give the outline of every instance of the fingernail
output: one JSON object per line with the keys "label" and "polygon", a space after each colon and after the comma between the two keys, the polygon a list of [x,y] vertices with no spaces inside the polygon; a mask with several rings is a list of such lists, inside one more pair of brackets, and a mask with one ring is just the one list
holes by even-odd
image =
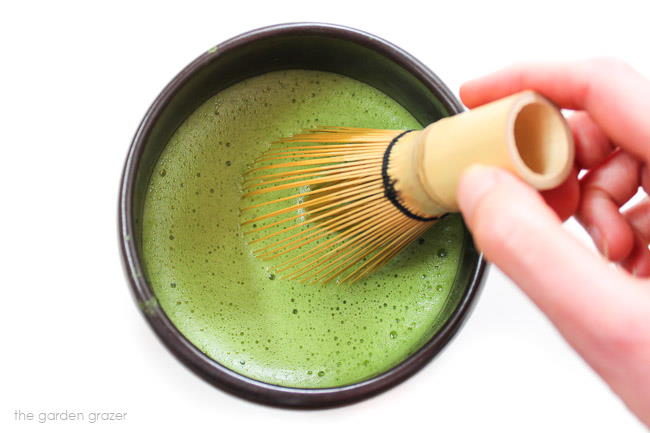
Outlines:
{"label": "fingernail", "polygon": [[607,241],[601,234],[600,230],[596,226],[592,226],[587,230],[593,241],[599,250],[605,258],[609,259],[608,248]]}
{"label": "fingernail", "polygon": [[463,173],[459,187],[458,202],[462,211],[466,216],[470,216],[481,199],[498,181],[497,177],[498,171],[491,167],[480,165],[473,165]]}

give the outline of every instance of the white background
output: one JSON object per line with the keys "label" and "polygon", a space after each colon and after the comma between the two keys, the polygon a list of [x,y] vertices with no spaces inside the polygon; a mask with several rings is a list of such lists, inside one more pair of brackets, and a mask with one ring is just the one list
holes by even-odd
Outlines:
{"label": "white background", "polygon": [[[234,398],[206,384],[183,367],[159,343],[133,303],[121,269],[116,236],[116,211],[119,177],[130,140],[147,107],[166,83],[195,56],[229,37],[263,25],[293,21],[325,21],[357,27],[394,42],[427,64],[456,92],[463,81],[521,60],[575,59],[599,55],[619,56],[650,77],[650,33],[645,1],[538,2],[386,1],[214,1],[202,3],[185,0],[174,2],[27,2],[4,2],[0,9],[0,157],[2,282],[1,310],[0,431],[149,431],[154,428],[211,431],[452,431],[544,432],[549,431],[632,432],[645,431],[622,403],[566,344],[539,311],[497,269],[492,269],[477,307],[461,333],[436,360],[404,384],[373,399],[348,407],[322,411],[294,411],[268,408]],[[128,412],[126,421],[118,424],[31,423],[14,421],[15,411],[91,410]],[[576,224],[570,221],[567,228],[584,238]]]}

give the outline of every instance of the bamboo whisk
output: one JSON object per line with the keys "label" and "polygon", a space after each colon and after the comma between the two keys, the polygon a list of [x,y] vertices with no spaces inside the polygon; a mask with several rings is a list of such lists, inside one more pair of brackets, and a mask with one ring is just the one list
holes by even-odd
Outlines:
{"label": "bamboo whisk", "polygon": [[462,170],[475,163],[489,164],[507,169],[538,189],[549,189],[559,185],[568,176],[573,162],[574,150],[571,134],[559,110],[539,94],[527,90],[458,115],[442,119],[419,131],[410,131],[336,127],[314,129],[274,142],[268,151],[258,158],[245,177],[244,189],[243,228],[255,255],[262,259],[272,261],[274,272],[285,278],[316,282],[357,281],[388,261],[448,213],[458,210],[455,193]]}

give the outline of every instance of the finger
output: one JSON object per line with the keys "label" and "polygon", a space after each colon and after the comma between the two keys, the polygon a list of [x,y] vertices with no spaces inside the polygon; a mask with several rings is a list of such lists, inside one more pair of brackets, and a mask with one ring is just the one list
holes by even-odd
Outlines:
{"label": "finger", "polygon": [[644,200],[627,210],[624,214],[625,218],[633,229],[635,236],[635,240],[634,247],[629,257],[622,265],[631,273],[636,276],[643,277],[650,276],[650,252],[648,249],[648,245],[650,238],[650,200],[646,197]]}
{"label": "finger", "polygon": [[[603,162],[612,152],[614,148],[607,137],[586,112],[578,111],[568,118],[568,122],[572,130],[576,149],[576,164],[582,168],[591,168]],[[577,176],[578,172],[575,168],[565,182],[555,189],[543,192],[542,195],[549,206],[554,209],[562,221],[566,220],[577,211],[580,196]]]}
{"label": "finger", "polygon": [[648,166],[644,164],[641,169],[641,185],[646,194],[650,194],[650,171],[648,170]]}
{"label": "finger", "polygon": [[599,250],[609,259],[615,261],[621,261],[628,257],[634,247],[634,232],[624,216],[619,211],[620,207],[632,197],[638,189],[639,181],[639,165],[638,161],[625,152],[617,152],[599,167],[590,171],[581,181],[581,200],[577,215],[578,219],[591,235]]}
{"label": "finger", "polygon": [[[546,312],[559,326],[569,322],[580,322],[588,328],[591,314],[609,311],[612,297],[619,296],[612,291],[613,270],[600,256],[593,254],[561,227],[560,220],[533,189],[506,172],[492,167],[474,166],[465,172],[460,182],[458,196],[461,211],[479,249],[522,288],[540,308]],[[594,279],[593,287],[585,281]]]}
{"label": "finger", "polygon": [[534,190],[510,174],[492,167],[475,166],[466,171],[461,179],[457,193],[461,210],[479,248],[498,266],[542,309],[568,341],[629,405],[638,414],[648,413],[647,392],[650,392],[650,383],[647,379],[647,364],[650,354],[647,335],[650,304],[647,287],[610,265],[600,256],[593,254],[561,227],[559,219]]}
{"label": "finger", "polygon": [[580,195],[580,189],[578,181],[578,171],[574,168],[564,183],[553,189],[542,192],[542,196],[545,201],[556,213],[561,220],[564,221],[576,213],[579,205]]}
{"label": "finger", "polygon": [[633,249],[629,255],[620,265],[634,276],[641,277],[645,277],[650,276],[650,252],[648,249],[648,244],[642,240],[640,236],[635,236]]}
{"label": "finger", "polygon": [[589,114],[583,111],[577,111],[567,119],[568,123],[572,130],[576,151],[576,162],[579,167],[589,169],[601,164],[613,151],[614,147],[607,136],[593,120]]}
{"label": "finger", "polygon": [[642,201],[635,205],[624,213],[625,218],[632,227],[638,236],[644,241],[647,246],[650,241],[650,201],[647,197]]}
{"label": "finger", "polygon": [[535,90],[543,94],[562,107],[577,110],[586,108],[586,93],[588,77],[581,75],[577,63],[525,63],[511,66],[483,77],[464,83],[460,89],[460,96],[465,105],[472,108],[523,90]]}
{"label": "finger", "polygon": [[522,90],[530,89],[540,92],[562,107],[587,111],[606,134],[618,145],[645,161],[650,161],[650,126],[647,121],[647,115],[650,111],[650,82],[637,72],[622,62],[614,59],[594,59],[575,63],[522,64],[514,66],[466,83],[459,89],[463,102],[470,108],[489,102]]}
{"label": "finger", "polygon": [[458,191],[458,198],[461,210],[479,248],[520,287],[544,312],[567,340],[630,406],[641,417],[650,407],[646,398],[650,390],[647,369],[649,356],[647,331],[649,325],[650,297],[645,287],[588,250],[561,227],[559,219],[534,190],[510,174],[493,167],[472,167],[462,176]]}

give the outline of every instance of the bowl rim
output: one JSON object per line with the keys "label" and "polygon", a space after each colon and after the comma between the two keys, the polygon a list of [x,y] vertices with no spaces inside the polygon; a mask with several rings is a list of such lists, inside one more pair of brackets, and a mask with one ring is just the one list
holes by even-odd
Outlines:
{"label": "bowl rim", "polygon": [[273,406],[299,408],[323,408],[348,404],[373,396],[398,384],[419,371],[439,353],[457,333],[472,310],[483,283],[486,264],[482,254],[478,253],[478,259],[471,273],[468,286],[458,305],[437,333],[430,338],[422,347],[395,366],[374,377],[348,385],[326,388],[295,388],[271,384],[250,378],[227,368],[200,351],[177,329],[159,305],[152,289],[146,281],[134,237],[133,190],[140,160],[149,134],[164,108],[176,92],[199,70],[217,57],[248,43],[271,37],[291,35],[316,35],[341,39],[364,46],[401,66],[438,97],[443,105],[452,112],[462,112],[464,108],[442,81],[430,70],[411,55],[393,44],[367,32],[336,24],[308,22],[298,22],[272,25],[248,31],[219,44],[203,53],[178,73],[160,93],[149,108],[134,135],[126,159],[120,183],[118,210],[118,237],[123,266],[132,295],[138,307],[151,327],[162,342],[181,363],[208,382],[223,390],[248,400]]}

